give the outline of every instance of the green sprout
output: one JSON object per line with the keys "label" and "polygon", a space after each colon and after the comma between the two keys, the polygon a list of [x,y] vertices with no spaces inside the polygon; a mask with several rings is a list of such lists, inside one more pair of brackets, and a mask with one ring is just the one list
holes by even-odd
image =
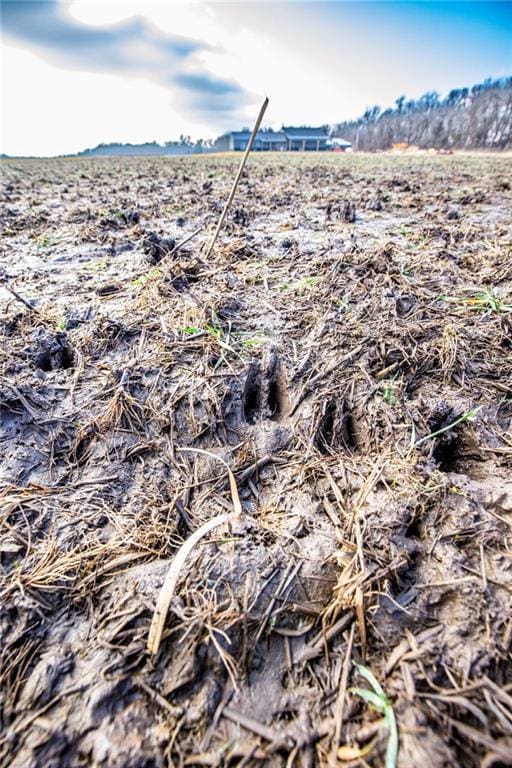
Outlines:
{"label": "green sprout", "polygon": [[392,406],[396,405],[398,401],[395,395],[393,384],[389,382],[383,383],[382,392],[382,397],[385,402]]}
{"label": "green sprout", "polygon": [[[211,324],[209,324],[203,328],[192,325],[187,326],[182,329],[182,332],[190,336],[201,335],[206,334],[212,337],[217,343],[222,350],[228,351],[240,357],[234,348],[227,343],[229,340],[229,331],[226,335],[221,325],[218,317],[213,308],[211,310]],[[221,355],[218,361],[217,360],[216,368],[225,362],[224,355]]]}
{"label": "green sprout", "polygon": [[223,340],[224,333],[218,317],[214,309],[212,307],[211,312],[211,324],[206,326],[206,332],[213,336],[219,341]]}
{"label": "green sprout", "polygon": [[341,298],[336,298],[334,301],[335,306],[341,309],[348,310],[349,308],[349,298],[350,300],[349,294],[343,294],[345,295]]}
{"label": "green sprout", "polygon": [[66,331],[67,329],[67,322],[66,318],[62,317],[60,318],[59,318],[56,324],[57,329],[60,331]]}
{"label": "green sprout", "polygon": [[132,281],[132,285],[135,286],[140,287],[144,285],[148,282],[157,278],[163,273],[159,268],[154,268],[147,272],[143,274],[136,278]]}
{"label": "green sprout", "polygon": [[384,691],[370,669],[362,665],[355,664],[360,675],[366,679],[373,690],[357,687],[349,689],[351,693],[358,696],[371,705],[379,712],[383,714],[383,721],[387,728],[389,733],[385,759],[385,768],[395,768],[397,760],[399,742],[397,724],[392,706]]}
{"label": "green sprout", "polygon": [[486,288],[478,292],[467,298],[452,296],[446,296],[442,295],[437,298],[447,303],[453,303],[463,307],[482,312],[486,316],[493,313],[512,312],[512,305],[506,302],[497,292],[495,288]]}
{"label": "green sprout", "polygon": [[483,291],[478,293],[473,297],[465,301],[465,303],[470,304],[476,308],[480,309],[484,309],[486,314],[512,311],[512,305],[508,305],[496,292],[495,289],[484,289]]}
{"label": "green sprout", "polygon": [[283,283],[280,287],[279,285],[279,290],[283,291],[292,290],[300,295],[307,289],[314,286],[321,278],[317,276],[309,276],[293,284],[287,283]]}
{"label": "green sprout", "polygon": [[44,248],[49,247],[57,243],[59,238],[54,235],[48,234],[42,234],[34,238],[35,242],[39,248]]}
{"label": "green sprout", "polygon": [[249,347],[249,348],[262,346],[266,343],[267,339],[263,338],[256,337],[252,338],[242,339],[241,343],[245,347]]}
{"label": "green sprout", "polygon": [[413,425],[413,437],[412,441],[413,447],[418,447],[427,441],[444,433],[454,428],[460,424],[467,421],[473,421],[477,413],[481,410],[482,406],[481,405],[477,407],[469,410],[464,413],[454,421],[444,427],[441,428],[416,441],[414,439],[415,433]]}
{"label": "green sprout", "polygon": [[90,261],[82,264],[81,269],[85,271],[97,272],[105,270],[107,267],[107,263],[105,259],[101,258],[94,261]]}
{"label": "green sprout", "polygon": [[108,218],[118,220],[124,220],[124,214],[122,210],[116,209],[103,209],[98,212],[100,216],[104,218]]}
{"label": "green sprout", "polygon": [[399,270],[400,276],[406,278],[412,275],[412,268],[410,264],[405,263],[401,263],[399,267]]}

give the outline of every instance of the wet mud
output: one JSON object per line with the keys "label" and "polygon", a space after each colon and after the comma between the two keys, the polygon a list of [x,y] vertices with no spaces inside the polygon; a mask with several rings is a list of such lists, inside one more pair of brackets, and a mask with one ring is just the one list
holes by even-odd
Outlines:
{"label": "wet mud", "polygon": [[[399,728],[398,766],[498,768],[512,764],[512,471],[512,194],[508,185],[512,160],[507,156],[272,156],[251,158],[215,250],[206,260],[206,248],[235,174],[238,157],[2,161],[4,193],[0,209],[0,400],[1,650],[2,765],[18,768],[163,768],[169,766],[383,766],[390,733],[380,714],[355,689],[370,688],[360,669],[369,669],[382,686]],[[215,529],[191,551],[177,583],[157,655],[147,653],[149,627],[166,574],[181,545],[205,522],[234,508],[226,463],[234,475],[242,507],[240,519]]]}

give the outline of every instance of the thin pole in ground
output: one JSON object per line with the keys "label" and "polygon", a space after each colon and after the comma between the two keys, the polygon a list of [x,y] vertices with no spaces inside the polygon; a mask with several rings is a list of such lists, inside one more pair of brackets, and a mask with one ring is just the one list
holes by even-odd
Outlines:
{"label": "thin pole in ground", "polygon": [[262,105],[247,146],[243,156],[234,181],[228,198],[216,228],[206,252],[205,258],[209,258],[223,224],[227,213],[232,202],[249,154],[253,145],[257,133],[259,129],[265,112],[269,102],[268,96],[266,97]]}

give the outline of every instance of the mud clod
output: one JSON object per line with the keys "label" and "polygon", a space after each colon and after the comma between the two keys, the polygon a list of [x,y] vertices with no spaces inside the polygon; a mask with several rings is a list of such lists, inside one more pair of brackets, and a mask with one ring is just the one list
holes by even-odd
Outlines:
{"label": "mud clod", "polygon": [[356,207],[353,201],[345,201],[343,208],[343,220],[348,223],[355,223],[356,219]]}
{"label": "mud clod", "polygon": [[144,236],[143,246],[144,252],[153,264],[157,264],[169,253],[176,247],[176,239],[169,237],[164,237],[159,235],[155,232],[149,232]]}

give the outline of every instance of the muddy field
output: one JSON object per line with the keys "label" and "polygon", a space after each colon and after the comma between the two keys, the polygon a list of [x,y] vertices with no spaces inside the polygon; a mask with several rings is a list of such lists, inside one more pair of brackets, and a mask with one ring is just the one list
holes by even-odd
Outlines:
{"label": "muddy field", "polygon": [[[504,156],[401,157],[321,156],[252,157],[213,254],[204,258],[240,158],[3,161],[0,288],[1,432],[0,472],[2,764],[13,768],[217,766],[394,766],[394,720],[398,729],[398,767],[512,766],[512,190],[512,158]],[[164,582],[180,546],[209,521],[219,522],[194,543],[177,575],[160,643],[148,650],[149,631]]]}

